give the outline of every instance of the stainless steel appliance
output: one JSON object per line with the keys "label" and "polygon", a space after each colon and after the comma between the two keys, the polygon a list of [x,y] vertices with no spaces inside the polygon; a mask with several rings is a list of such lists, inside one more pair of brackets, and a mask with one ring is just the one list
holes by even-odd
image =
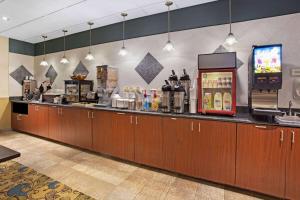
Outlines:
{"label": "stainless steel appliance", "polygon": [[185,90],[183,86],[182,86],[180,82],[178,84],[174,86],[174,105],[173,110],[174,108],[174,113],[184,113],[185,109],[184,110],[185,106]]}
{"label": "stainless steel appliance", "polygon": [[37,81],[35,80],[25,80],[23,81],[22,92],[23,100],[31,100],[32,98],[33,92],[34,94],[36,87],[37,89]]}
{"label": "stainless steel appliance", "polygon": [[166,84],[162,86],[162,92],[161,101],[161,105],[160,107],[162,112],[167,113],[171,112],[171,96],[172,88],[168,81],[166,79],[165,82]]}
{"label": "stainless steel appliance", "polygon": [[252,55],[252,65],[249,65],[249,82],[250,80],[249,89],[249,102],[252,114],[256,115],[271,116],[277,115],[282,113],[278,109],[278,91],[282,86],[282,44],[276,45],[253,46]]}
{"label": "stainless steel appliance", "polygon": [[190,95],[190,91],[191,83],[190,76],[187,74],[185,69],[183,69],[183,74],[180,78],[180,81],[182,85],[183,86],[185,91],[184,102],[184,110],[185,112],[189,112],[189,105]]}

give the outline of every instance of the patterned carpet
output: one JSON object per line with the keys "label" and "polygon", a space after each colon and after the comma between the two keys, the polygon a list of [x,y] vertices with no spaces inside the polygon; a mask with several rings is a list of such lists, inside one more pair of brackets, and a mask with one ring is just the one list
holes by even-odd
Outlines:
{"label": "patterned carpet", "polygon": [[43,200],[41,199],[52,200],[56,199],[65,200],[90,200],[94,198],[92,198],[75,190],[74,190],[67,186],[44,175],[39,173],[32,169],[23,165],[13,161],[8,161],[10,162],[0,163],[0,199],[15,200],[27,200],[25,199],[34,200]]}

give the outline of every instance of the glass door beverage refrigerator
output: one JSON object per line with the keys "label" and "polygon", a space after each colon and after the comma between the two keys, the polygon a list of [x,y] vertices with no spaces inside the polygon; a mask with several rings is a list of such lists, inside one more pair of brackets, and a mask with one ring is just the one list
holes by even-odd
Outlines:
{"label": "glass door beverage refrigerator", "polygon": [[198,81],[198,112],[202,114],[209,114],[230,115],[232,116],[236,115],[236,52],[230,52],[228,53],[222,53],[206,54],[198,55],[198,68],[199,72]]}

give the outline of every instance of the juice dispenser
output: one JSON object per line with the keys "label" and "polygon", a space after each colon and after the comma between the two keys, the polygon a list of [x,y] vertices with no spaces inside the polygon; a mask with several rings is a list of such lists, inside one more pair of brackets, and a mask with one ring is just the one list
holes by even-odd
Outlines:
{"label": "juice dispenser", "polygon": [[282,44],[277,44],[275,45],[253,46],[252,55],[252,65],[249,65],[249,82],[250,80],[249,89],[249,100],[250,110],[253,114],[258,115],[275,115],[280,112],[278,109],[278,91],[282,86]]}

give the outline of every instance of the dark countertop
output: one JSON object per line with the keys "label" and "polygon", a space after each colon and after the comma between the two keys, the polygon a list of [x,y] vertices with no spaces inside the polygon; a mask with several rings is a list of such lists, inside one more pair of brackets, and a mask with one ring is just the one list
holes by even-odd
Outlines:
{"label": "dark countertop", "polygon": [[69,104],[58,104],[42,102],[33,102],[14,99],[10,101],[12,102],[19,103],[34,104],[65,107],[78,108],[82,108],[94,110],[99,110],[117,112],[127,113],[140,114],[168,117],[179,118],[187,118],[203,120],[214,120],[228,122],[243,123],[247,123],[263,125],[277,125],[289,127],[300,127],[300,125],[288,124],[279,124],[275,122],[269,123],[271,122],[259,121],[257,120],[252,117],[252,115],[246,112],[237,113],[237,115],[235,116],[230,116],[212,115],[194,114],[186,113],[180,114],[170,113],[154,112],[140,111],[124,109],[121,109],[109,107],[105,107],[85,106],[80,106]]}

